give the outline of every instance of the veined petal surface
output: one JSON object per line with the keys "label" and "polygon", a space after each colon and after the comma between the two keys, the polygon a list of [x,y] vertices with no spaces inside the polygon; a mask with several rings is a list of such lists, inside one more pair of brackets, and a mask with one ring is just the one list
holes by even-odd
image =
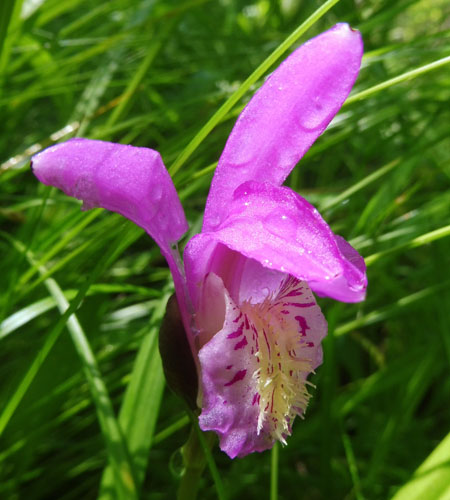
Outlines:
{"label": "veined petal surface", "polygon": [[349,94],[359,72],[363,49],[361,35],[343,23],[308,41],[290,55],[270,76],[241,113],[229,137],[214,176],[206,206],[203,231],[210,231],[216,228],[226,216],[228,204],[236,188],[245,181],[262,179],[275,185],[281,185],[293,168],[334,117]]}
{"label": "veined petal surface", "polygon": [[211,279],[212,286],[222,290],[225,306],[223,327],[198,351],[201,368],[202,412],[199,418],[200,427],[204,430],[214,430],[219,434],[221,447],[231,458],[270,448],[277,439],[285,444],[285,438],[291,434],[293,421],[296,415],[303,416],[310,396],[307,390],[307,377],[322,361],[321,341],[326,334],[327,328],[326,323],[307,284],[288,276],[260,302],[244,301],[238,305],[232,300],[220,279],[211,273],[205,280]]}

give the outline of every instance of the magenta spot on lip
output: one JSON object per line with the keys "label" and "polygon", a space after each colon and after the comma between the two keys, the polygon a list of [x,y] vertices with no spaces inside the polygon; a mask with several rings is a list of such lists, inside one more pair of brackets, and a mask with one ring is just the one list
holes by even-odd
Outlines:
{"label": "magenta spot on lip", "polygon": [[285,296],[285,297],[298,296],[302,295],[304,293],[297,288],[292,290],[288,293]]}
{"label": "magenta spot on lip", "polygon": [[295,319],[299,324],[301,331],[301,335],[304,336],[306,335],[306,330],[310,329],[310,328],[307,323],[305,318],[302,316],[295,316]]}
{"label": "magenta spot on lip", "polygon": [[231,369],[233,365],[227,365],[226,368],[227,370]]}
{"label": "magenta spot on lip", "polygon": [[233,322],[237,323],[241,318],[242,316],[242,312],[240,312],[239,316],[234,319]]}
{"label": "magenta spot on lip", "polygon": [[227,386],[230,386],[237,382],[241,380],[245,377],[247,371],[245,368],[244,370],[240,370],[236,372],[234,376],[230,381],[223,385]]}
{"label": "magenta spot on lip", "polygon": [[263,330],[263,333],[265,341],[267,346],[269,357],[271,356],[271,348],[269,343],[267,337],[265,330]]}
{"label": "magenta spot on lip", "polygon": [[236,338],[240,336],[243,332],[244,325],[245,324],[241,323],[236,331],[232,332],[231,334],[227,335],[227,338],[231,339],[232,338]]}
{"label": "magenta spot on lip", "polygon": [[291,306],[295,307],[304,308],[311,307],[315,305],[315,303],[283,303],[283,306]]}
{"label": "magenta spot on lip", "polygon": [[237,350],[245,347],[248,343],[246,338],[245,336],[234,346],[234,350]]}

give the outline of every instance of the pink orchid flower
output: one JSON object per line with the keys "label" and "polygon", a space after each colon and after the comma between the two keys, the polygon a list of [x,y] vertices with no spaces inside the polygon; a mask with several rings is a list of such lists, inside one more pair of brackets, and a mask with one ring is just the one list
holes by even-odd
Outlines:
{"label": "pink orchid flower", "polygon": [[83,201],[85,209],[100,207],[120,213],[145,229],[160,247],[173,275],[178,303],[197,368],[199,380],[200,428],[218,433],[221,447],[231,458],[270,448],[277,439],[284,444],[296,415],[303,416],[310,397],[307,378],[322,362],[321,340],[326,336],[327,325],[312,292],[346,302],[363,301],[367,283],[364,260],[344,239],[334,234],[315,208],[298,194],[282,184],[292,169],[330,122],[346,99],[358,74],[362,55],[361,35],[346,24],[338,24],[326,32],[307,42],[290,55],[267,80],[241,113],[221,155],[207,200],[202,231],[188,242],[184,252],[184,266],[179,257],[176,244],[189,228],[173,183],[158,153],[149,149],[84,139],[75,139],[50,147],[33,158],[32,167],[39,180]]}

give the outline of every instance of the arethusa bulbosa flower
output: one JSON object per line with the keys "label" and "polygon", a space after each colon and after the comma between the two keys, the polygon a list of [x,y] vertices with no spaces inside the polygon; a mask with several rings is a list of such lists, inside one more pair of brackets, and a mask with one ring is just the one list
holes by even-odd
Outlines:
{"label": "arethusa bulbosa flower", "polygon": [[328,327],[312,292],[346,302],[363,301],[367,283],[364,260],[343,238],[334,234],[315,208],[297,193],[282,184],[292,169],[326,127],[345,101],[358,75],[362,54],[362,41],[359,33],[345,24],[339,24],[296,49],[269,77],[240,114],[218,163],[206,204],[202,231],[187,243],[182,263],[176,244],[189,228],[174,186],[158,152],[150,149],[78,138],[50,147],[32,158],[32,168],[39,180],[83,201],[85,209],[100,207],[120,213],[145,229],[159,246],[173,275],[178,305],[197,369],[199,382],[198,406],[201,410],[199,422],[201,429],[214,431],[219,435],[221,449],[233,458],[270,448],[277,439],[285,444],[296,415],[303,416],[310,397],[307,378],[322,362],[321,342]]}

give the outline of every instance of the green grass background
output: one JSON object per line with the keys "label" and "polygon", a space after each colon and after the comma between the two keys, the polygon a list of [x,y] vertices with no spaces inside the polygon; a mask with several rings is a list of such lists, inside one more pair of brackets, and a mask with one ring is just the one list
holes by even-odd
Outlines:
{"label": "green grass background", "polygon": [[199,231],[204,204],[215,165],[238,113],[268,72],[299,44],[342,20],[361,30],[366,47],[361,72],[351,96],[338,116],[288,178],[288,184],[316,205],[335,231],[348,239],[367,258],[369,285],[366,302],[352,305],[319,299],[330,328],[324,344],[324,363],[312,379],[317,387],[304,421],[297,420],[287,446],[231,461],[215,445],[200,483],[199,499],[364,499],[427,500],[450,499],[450,190],[450,10],[445,0],[285,0],[281,1],[197,0],[37,0],[3,1],[0,6],[0,493],[1,499],[174,499],[182,469],[180,450],[190,431],[183,405],[164,385],[156,337],[172,285],[169,272],[156,246],[141,230],[119,216],[100,210],[81,212],[76,201],[38,183],[29,170],[29,156],[48,145],[75,135],[151,147],[160,151],[178,189],[193,233]]}

